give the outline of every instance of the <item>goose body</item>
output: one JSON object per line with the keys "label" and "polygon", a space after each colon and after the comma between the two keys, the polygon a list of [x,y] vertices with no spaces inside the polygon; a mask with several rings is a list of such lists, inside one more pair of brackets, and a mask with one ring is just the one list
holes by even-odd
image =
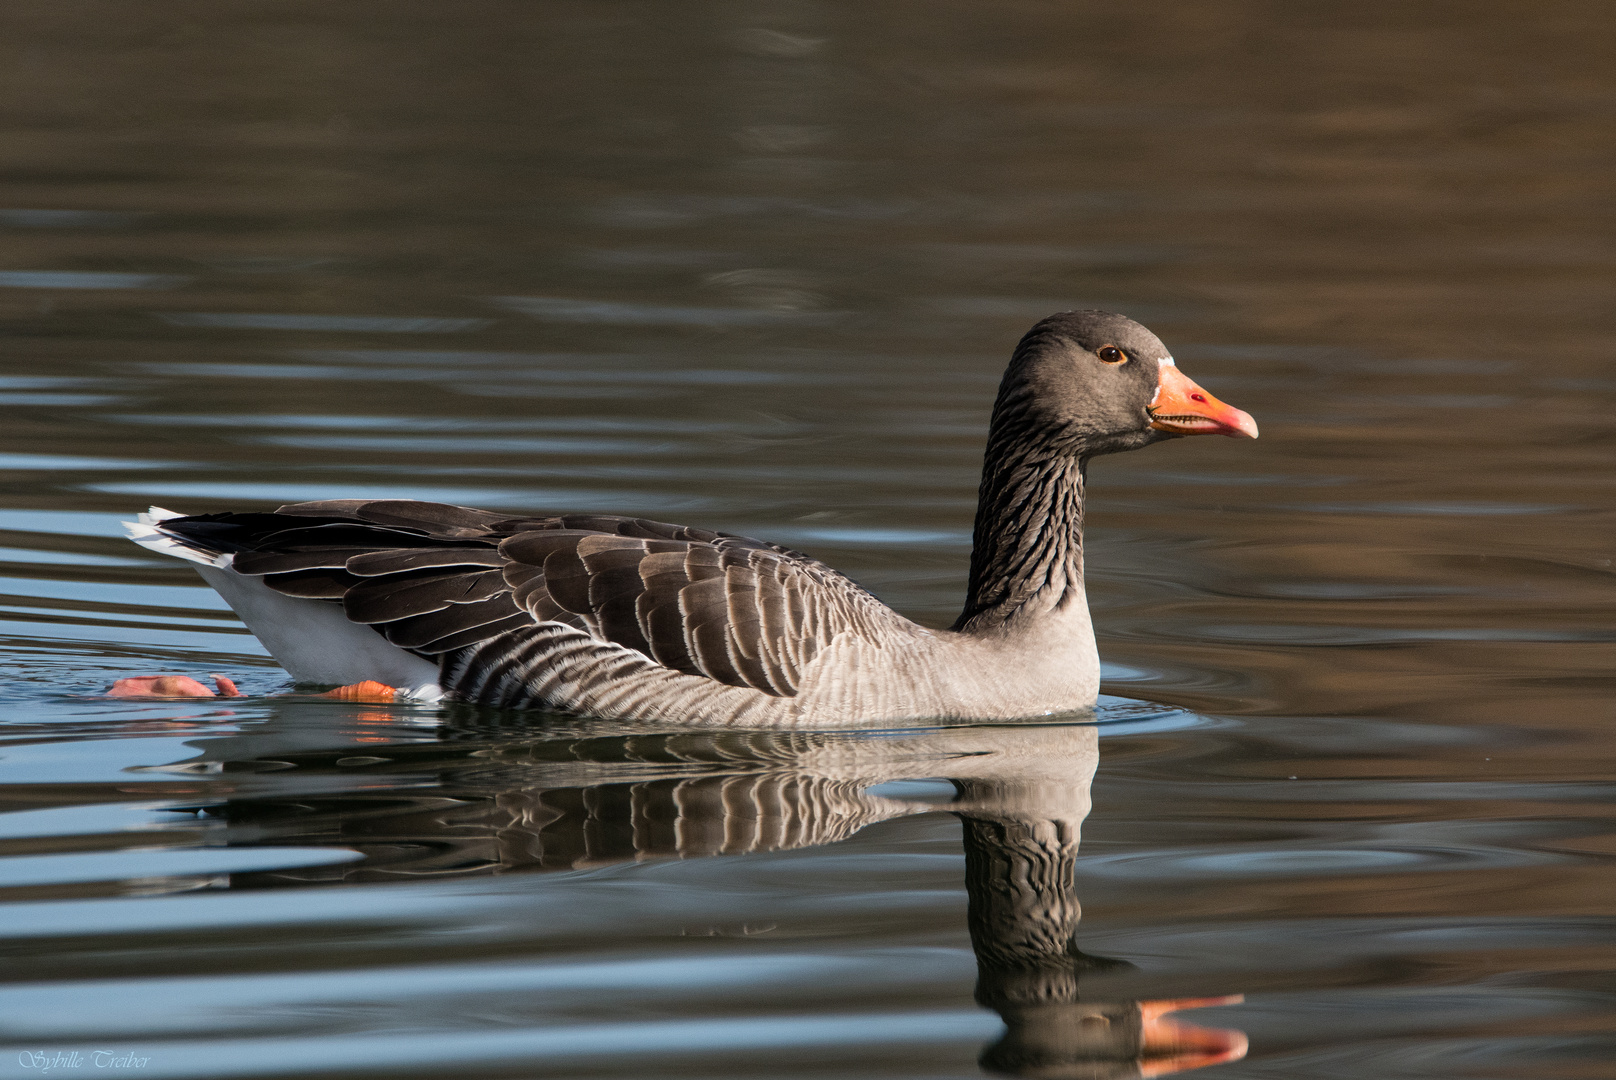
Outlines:
{"label": "goose body", "polygon": [[415,696],[683,724],[792,728],[919,718],[1014,718],[1085,708],[1096,700],[1100,668],[1084,590],[1081,540],[1084,479],[1088,458],[1186,434],[1257,435],[1250,417],[1215,400],[1180,374],[1160,340],[1135,322],[1103,312],[1066,312],[1041,321],[1022,339],[1000,386],[986,450],[966,607],[953,629],[929,629],[904,618],[841,573],[799,552],[759,540],[632,517],[574,514],[526,517],[426,502],[345,500],[293,504],[272,512],[180,516],[154,508],[129,530],[142,546],[190,560],[297,681],[329,683],[381,682]]}

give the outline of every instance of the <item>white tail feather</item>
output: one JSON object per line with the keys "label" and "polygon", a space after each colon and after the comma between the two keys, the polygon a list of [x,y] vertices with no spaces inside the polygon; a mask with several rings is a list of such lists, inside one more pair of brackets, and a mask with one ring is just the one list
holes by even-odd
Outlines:
{"label": "white tail feather", "polygon": [[231,556],[227,554],[216,554],[191,546],[180,539],[162,531],[159,524],[163,521],[184,515],[152,505],[147,512],[139,514],[135,522],[121,522],[128,538],[143,547],[158,553],[180,558],[202,565],[224,568],[230,566]]}

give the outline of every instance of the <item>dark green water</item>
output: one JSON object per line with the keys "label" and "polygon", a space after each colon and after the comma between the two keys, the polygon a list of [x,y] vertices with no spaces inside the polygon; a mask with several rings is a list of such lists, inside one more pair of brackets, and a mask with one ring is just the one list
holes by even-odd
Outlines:
{"label": "dark green water", "polygon": [[[650,3],[12,0],[0,10],[0,1077],[979,1077],[986,1066],[1030,1075],[1123,1078],[1190,1067],[1192,1052],[1139,1043],[1153,1001],[1245,996],[1183,1017],[1249,1037],[1248,1054],[1197,1076],[1331,1079],[1616,1077],[1616,539],[1616,66],[1616,8],[1594,0],[1456,3]],[[192,512],[352,495],[430,498],[505,509],[623,511],[789,542],[845,570],[909,616],[945,625],[961,603],[981,444],[994,385],[1016,337],[1043,314],[1088,305],[1127,312],[1157,330],[1191,376],[1262,423],[1259,443],[1192,439],[1097,463],[1090,474],[1089,587],[1108,678],[1097,724],[863,734],[698,735],[538,716],[281,699],[285,677],[187,567],[128,545],[116,523],[152,503]],[[121,674],[233,674],[246,702],[141,703],[98,697]]]}

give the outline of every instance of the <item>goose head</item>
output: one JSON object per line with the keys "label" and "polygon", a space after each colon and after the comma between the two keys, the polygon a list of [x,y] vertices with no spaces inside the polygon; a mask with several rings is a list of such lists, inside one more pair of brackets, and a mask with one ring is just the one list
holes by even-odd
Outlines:
{"label": "goose head", "polygon": [[1039,321],[1020,341],[1006,374],[995,409],[995,427],[1002,421],[1037,439],[1081,458],[1133,449],[1170,438],[1208,434],[1255,439],[1259,429],[1250,415],[1218,400],[1182,373],[1165,345],[1146,327],[1121,315],[1096,310],[1061,312]]}

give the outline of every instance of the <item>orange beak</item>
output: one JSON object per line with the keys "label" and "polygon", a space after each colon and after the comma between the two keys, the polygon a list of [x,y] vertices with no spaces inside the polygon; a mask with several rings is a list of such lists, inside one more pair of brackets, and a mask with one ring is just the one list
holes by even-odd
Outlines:
{"label": "orange beak", "polygon": [[1181,373],[1174,364],[1163,362],[1160,367],[1159,386],[1148,410],[1152,420],[1150,427],[1179,436],[1213,434],[1256,439],[1259,435],[1256,423],[1249,414],[1219,401]]}
{"label": "orange beak", "polygon": [[1144,1001],[1139,1002],[1142,1021],[1142,1057],[1139,1063],[1139,1075],[1147,1079],[1243,1059],[1248,1051],[1248,1039],[1244,1032],[1233,1029],[1206,1028],[1165,1018],[1165,1014],[1191,1008],[1231,1005],[1243,1002],[1243,994],[1215,998]]}

